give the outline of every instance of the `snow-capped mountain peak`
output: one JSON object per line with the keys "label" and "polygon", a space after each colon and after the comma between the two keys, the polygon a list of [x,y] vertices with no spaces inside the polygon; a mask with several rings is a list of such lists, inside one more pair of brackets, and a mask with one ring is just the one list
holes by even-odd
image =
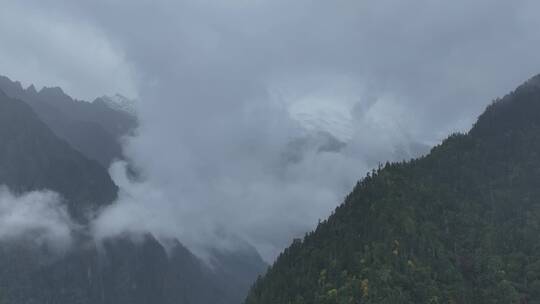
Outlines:
{"label": "snow-capped mountain peak", "polygon": [[128,98],[120,94],[116,94],[112,96],[102,96],[101,99],[104,103],[112,109],[129,113],[130,114],[135,116],[136,114],[136,101]]}

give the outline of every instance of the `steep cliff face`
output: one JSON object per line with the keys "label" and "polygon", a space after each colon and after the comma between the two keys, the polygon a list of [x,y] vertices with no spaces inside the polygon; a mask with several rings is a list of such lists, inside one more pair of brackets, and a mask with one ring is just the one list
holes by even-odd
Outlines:
{"label": "steep cliff face", "polygon": [[120,138],[133,132],[137,126],[137,117],[132,113],[112,108],[100,98],[90,102],[76,100],[65,94],[61,88],[44,88],[38,91],[32,86],[24,89],[19,82],[11,81],[8,77],[0,76],[0,90],[10,97],[18,99],[28,104],[45,124],[60,138],[66,141],[75,149],[82,153],[88,158],[98,161],[103,167],[107,168],[113,160],[123,158]]}
{"label": "steep cliff face", "polygon": [[[93,213],[98,209],[114,202],[118,189],[111,179],[106,169],[97,162],[88,158],[54,133],[26,103],[9,97],[0,90],[0,186],[7,186],[15,195],[38,190],[51,190],[61,194],[60,206],[66,205],[73,222],[70,234],[70,244],[59,247],[36,236],[43,233],[38,226],[15,237],[5,238],[0,233],[0,298],[4,303],[99,304],[144,304],[148,303],[225,304],[242,302],[250,283],[265,269],[266,265],[255,250],[249,247],[231,251],[213,251],[211,264],[204,262],[175,240],[168,240],[165,246],[151,235],[115,237],[98,244],[90,233],[89,222]],[[9,212],[1,208],[0,212]]]}
{"label": "steep cliff face", "polygon": [[66,142],[58,138],[38,117],[29,106],[21,101],[12,99],[0,91],[0,184],[8,186],[12,191],[20,193],[27,191],[49,189],[62,195],[68,205],[70,213],[80,220],[85,213],[102,206],[112,203],[116,198],[118,189],[110,177],[107,171],[95,161],[90,160],[73,148]]}

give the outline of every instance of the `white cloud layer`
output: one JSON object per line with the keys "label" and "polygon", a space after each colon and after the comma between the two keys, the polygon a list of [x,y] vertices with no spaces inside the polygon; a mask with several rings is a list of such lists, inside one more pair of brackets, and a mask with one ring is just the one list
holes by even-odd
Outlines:
{"label": "white cloud layer", "polygon": [[93,25],[80,20],[76,20],[71,16],[47,7],[24,5],[23,1],[2,1],[0,13],[0,35],[2,39],[2,45],[0,49],[0,68],[1,74],[20,81],[25,85],[34,84],[39,88],[43,86],[59,86],[74,97],[91,100],[104,94],[111,95],[120,91],[131,97],[137,97],[134,68],[126,60],[124,52],[107,37],[105,33]]}
{"label": "white cloud layer", "polygon": [[[141,101],[139,111],[142,124],[137,136],[129,141],[125,151],[143,173],[144,182],[133,183],[121,176],[121,166],[112,169],[123,190],[119,203],[105,212],[99,220],[98,234],[145,230],[167,235],[175,235],[192,247],[203,247],[221,240],[224,235],[238,235],[253,242],[269,261],[295,237],[310,229],[339,203],[355,182],[379,162],[401,159],[418,153],[418,143],[436,143],[453,130],[466,130],[490,100],[505,93],[540,70],[540,38],[535,29],[540,28],[539,2],[531,0],[505,1],[380,0],[294,1],[277,0],[243,1],[128,1],[6,0],[0,15],[0,32],[7,44],[0,49],[0,68],[10,72],[13,77],[29,81],[53,81],[82,96],[101,95],[115,89],[121,93],[137,92]],[[15,29],[8,29],[7,24],[16,24],[19,20],[28,20]],[[339,141],[332,143],[327,133]]]}
{"label": "white cloud layer", "polygon": [[76,227],[71,220],[64,204],[62,204],[61,199],[56,193],[48,191],[34,191],[19,195],[12,194],[6,186],[0,186],[0,241],[9,241],[23,239],[27,238],[39,244],[47,243],[53,245],[59,249],[64,249],[70,246],[72,238],[72,230]]}

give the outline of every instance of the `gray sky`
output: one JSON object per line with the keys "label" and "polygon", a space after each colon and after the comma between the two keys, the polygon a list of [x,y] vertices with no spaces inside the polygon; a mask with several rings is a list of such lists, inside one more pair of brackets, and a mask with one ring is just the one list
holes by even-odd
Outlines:
{"label": "gray sky", "polygon": [[[467,129],[488,103],[540,71],[538,1],[347,0],[325,1],[304,0],[156,1],[99,0],[93,1],[2,1],[0,15],[0,73],[27,84],[60,85],[72,96],[87,99],[118,92],[141,100],[139,110],[143,124],[137,137],[129,141],[125,151],[145,171],[146,182],[135,184],[123,179],[121,164],[112,169],[124,191],[119,203],[100,218],[97,230],[104,234],[125,229],[148,230],[168,236],[177,236],[194,249],[225,241],[230,234],[253,242],[269,261],[293,238],[313,228],[319,218],[325,218],[365,172],[379,162],[416,155],[418,144],[435,144],[452,131]],[[343,144],[325,148],[332,139]]]}

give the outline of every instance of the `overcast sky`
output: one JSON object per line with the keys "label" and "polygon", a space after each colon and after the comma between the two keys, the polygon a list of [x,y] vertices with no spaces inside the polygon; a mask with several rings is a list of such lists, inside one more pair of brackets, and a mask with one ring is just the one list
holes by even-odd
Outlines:
{"label": "overcast sky", "polygon": [[227,236],[240,237],[254,244],[269,261],[294,238],[313,228],[319,218],[325,218],[360,178],[379,162],[410,157],[422,150],[422,144],[433,145],[455,130],[467,130],[486,105],[540,71],[539,1],[346,0],[324,1],[308,0],[150,1],[116,0],[74,1],[0,0],[0,73],[27,84],[58,85],[74,97],[90,100],[100,95],[118,93],[141,100],[138,108],[142,123],[138,136],[127,143],[126,152],[144,173],[145,181],[135,184],[123,179],[121,163],[112,170],[123,191],[120,201],[101,218],[101,232],[136,228],[179,238],[195,249],[222,241]]}

